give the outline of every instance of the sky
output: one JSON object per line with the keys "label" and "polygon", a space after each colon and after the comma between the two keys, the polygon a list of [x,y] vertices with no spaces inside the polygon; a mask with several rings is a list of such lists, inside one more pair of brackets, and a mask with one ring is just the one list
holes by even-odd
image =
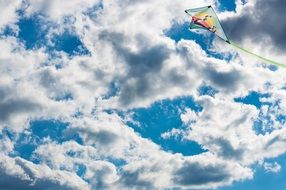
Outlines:
{"label": "sky", "polygon": [[286,188],[286,100],[286,80],[284,68],[271,65],[232,47],[208,31],[188,29],[190,18],[183,10],[211,5],[216,12],[229,39],[259,55],[285,63],[286,40],[285,35],[286,23],[283,19],[286,6],[285,0],[191,0],[187,1],[175,0],[132,0],[73,0],[69,1],[53,0],[0,0],[0,190],[48,190],[52,189],[65,190],[145,189],[180,190],[280,190]]}

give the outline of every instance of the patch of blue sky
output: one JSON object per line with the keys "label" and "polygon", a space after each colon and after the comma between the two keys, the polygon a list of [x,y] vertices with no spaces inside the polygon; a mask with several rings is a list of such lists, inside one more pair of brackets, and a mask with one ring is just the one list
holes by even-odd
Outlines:
{"label": "patch of blue sky", "polygon": [[4,29],[0,30],[0,38],[7,36],[16,36],[17,34],[15,30],[9,26],[6,26]]}
{"label": "patch of blue sky", "polygon": [[[237,102],[241,103],[255,106],[256,108],[261,110],[260,111],[258,117],[256,121],[254,121],[253,128],[257,134],[264,134],[272,132],[276,128],[273,128],[274,122],[278,121],[281,125],[281,126],[285,124],[286,116],[286,115],[277,114],[275,110],[279,109],[279,101],[273,102],[267,102],[261,101],[261,98],[267,98],[271,96],[271,95],[266,93],[264,94],[252,91],[247,96],[243,97],[235,98],[234,101]],[[263,113],[261,109],[262,107],[263,106],[268,106],[267,114]]]}
{"label": "patch of blue sky", "polygon": [[272,71],[276,71],[280,68],[278,66],[274,65],[267,65],[269,64],[265,65],[265,67]]}
{"label": "patch of blue sky", "polygon": [[175,153],[181,153],[184,155],[196,155],[206,151],[200,145],[193,141],[187,141],[177,137],[171,138],[162,138],[162,134],[169,131],[173,129],[186,129],[184,125],[180,118],[180,116],[185,109],[189,108],[197,112],[201,112],[202,107],[195,102],[192,97],[182,97],[172,100],[167,99],[162,101],[156,102],[148,108],[142,108],[131,110],[133,122],[127,122],[127,125],[131,127],[138,133],[143,137],[150,139],[155,143],[161,146],[163,150],[169,151]]}
{"label": "patch of blue sky", "polygon": [[126,160],[122,159],[119,159],[111,157],[107,157],[106,159],[107,161],[112,163],[117,167],[121,167],[127,164]]}
{"label": "patch of blue sky", "polygon": [[219,7],[218,5],[219,12],[220,11],[235,11],[236,7],[235,0],[217,0],[218,2]]}
{"label": "patch of blue sky", "polygon": [[77,164],[76,167],[76,173],[79,177],[83,178],[85,174],[87,169],[85,165],[81,164]]}
{"label": "patch of blue sky", "polygon": [[[47,48],[47,52],[52,55],[54,51],[62,51],[66,53],[70,56],[79,55],[89,55],[90,53],[81,41],[81,40],[76,34],[71,31],[65,30],[63,33],[51,36],[51,39],[48,39],[48,33],[51,28],[56,28],[56,25],[49,22],[40,15],[35,15],[27,18],[25,17],[19,20],[17,24],[19,28],[18,39],[24,43],[27,49],[35,49],[43,47]],[[50,44],[49,40],[52,42]]]}
{"label": "patch of blue sky", "polygon": [[68,123],[60,122],[62,121],[52,120],[37,120],[39,121],[34,121],[30,123],[30,128],[24,132],[20,134],[20,135],[15,143],[14,150],[14,155],[19,156],[28,160],[36,161],[32,159],[32,157],[33,153],[36,148],[43,143],[43,140],[48,138],[53,141],[60,143],[62,143],[66,141],[71,141],[69,140],[75,141],[80,144],[83,144],[82,140],[78,134],[69,131],[69,127]]}
{"label": "patch of blue sky", "polygon": [[7,137],[11,140],[12,140],[16,137],[14,133],[13,133],[7,128],[3,128],[0,134],[0,138]]}
{"label": "patch of blue sky", "polygon": [[225,187],[221,188],[218,189],[221,190],[281,190],[286,189],[286,185],[285,181],[286,177],[286,167],[285,169],[286,163],[286,154],[284,154],[274,159],[268,159],[265,161],[270,162],[276,162],[281,165],[281,171],[277,173],[268,172],[264,170],[263,166],[259,165],[254,166],[255,174],[253,179],[234,183],[232,186]]}
{"label": "patch of blue sky", "polygon": [[119,88],[117,84],[115,83],[117,82],[113,82],[110,84],[109,91],[108,90],[107,94],[104,95],[103,99],[108,99],[114,96],[116,96],[119,91]]}
{"label": "patch of blue sky", "polygon": [[199,96],[202,96],[207,95],[212,97],[216,96],[214,95],[219,92],[219,91],[211,86],[205,85],[201,85],[203,86],[200,86],[198,90]]}
{"label": "patch of blue sky", "polygon": [[88,50],[83,44],[78,36],[70,32],[67,31],[59,35],[55,35],[52,40],[52,41],[54,45],[50,47],[49,46],[50,51],[54,50],[58,51],[62,51],[66,53],[71,56],[76,55],[88,55],[90,54]]}
{"label": "patch of blue sky", "polygon": [[286,122],[286,115],[282,115],[280,113],[277,117],[277,120],[282,124],[280,125],[284,126]]}
{"label": "patch of blue sky", "polygon": [[180,24],[178,23],[174,23],[170,29],[165,31],[165,35],[170,38],[174,40],[176,42],[178,42],[183,39],[187,40],[191,40],[194,41],[201,46],[202,49],[210,56],[215,58],[224,60],[228,61],[232,59],[233,56],[230,54],[221,53],[213,51],[212,50],[212,45],[216,36],[212,33],[206,30],[200,30],[201,32],[199,33],[189,29],[189,23]]}
{"label": "patch of blue sky", "polygon": [[247,95],[248,96],[235,98],[234,99],[235,102],[239,102],[245,104],[253,105],[257,108],[260,109],[263,104],[266,104],[260,101],[261,98],[266,98],[271,96],[268,94],[263,94],[253,91],[251,92]]}
{"label": "patch of blue sky", "polygon": [[269,117],[263,118],[259,117],[256,121],[254,121],[253,125],[253,129],[257,135],[261,134],[264,135],[268,132],[270,132],[274,129],[271,129],[272,124],[273,126],[273,122]]}
{"label": "patch of blue sky", "polygon": [[[257,92],[251,91],[247,96],[243,97],[234,98],[234,101],[237,102],[244,104],[251,105],[255,106],[258,110],[259,109],[266,103],[261,102],[261,100],[260,99],[264,97],[269,97],[269,94],[262,94]],[[256,121],[254,121],[253,125],[253,129],[256,133],[257,134],[264,134],[268,131],[265,131],[266,127],[265,125],[267,122],[269,126],[270,125],[272,124],[270,118],[267,117],[269,116],[263,116],[262,112],[260,111],[259,115]],[[267,120],[268,118],[268,122]]]}
{"label": "patch of blue sky", "polygon": [[[257,134],[261,134],[265,135],[266,133],[270,133],[277,129],[277,127],[280,128],[284,126],[285,124],[286,118],[286,114],[276,113],[280,108],[278,102],[271,103],[267,102],[266,104],[268,105],[266,114],[261,111],[258,118],[254,123],[253,127],[255,130]],[[272,127],[276,124],[277,126],[277,122],[279,126]]]}
{"label": "patch of blue sky", "polygon": [[73,100],[73,97],[71,93],[66,93],[60,96],[55,97],[54,100],[57,101],[68,101]]}
{"label": "patch of blue sky", "polygon": [[45,23],[43,19],[40,15],[35,15],[28,18],[26,18],[24,17],[19,20],[17,24],[19,28],[18,39],[19,39],[24,42],[26,48],[29,49],[39,48],[43,46],[46,42],[46,36],[48,32],[48,28],[47,27],[48,23]]}
{"label": "patch of blue sky", "polygon": [[170,38],[174,40],[176,42],[178,42],[183,39],[188,40],[192,40],[201,45],[201,46],[204,50],[208,50],[210,46],[213,41],[214,35],[211,34],[213,33],[205,34],[201,34],[194,32],[190,31],[189,27],[189,23],[185,22],[187,23],[180,24],[178,23],[174,23],[170,29],[165,31],[165,35]]}

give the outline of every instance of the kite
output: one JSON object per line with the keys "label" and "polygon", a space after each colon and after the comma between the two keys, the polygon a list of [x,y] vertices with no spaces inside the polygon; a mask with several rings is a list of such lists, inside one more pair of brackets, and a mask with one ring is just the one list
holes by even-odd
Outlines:
{"label": "kite", "polygon": [[219,20],[212,6],[207,6],[203,7],[185,10],[186,13],[191,16],[190,30],[191,29],[202,29],[210,31],[223,40],[227,43],[238,49],[243,51],[256,57],[264,61],[272,64],[278,66],[285,67],[286,69],[286,65],[277,62],[263,57],[252,52],[246,49],[241,47],[235,43],[229,40],[225,33]]}

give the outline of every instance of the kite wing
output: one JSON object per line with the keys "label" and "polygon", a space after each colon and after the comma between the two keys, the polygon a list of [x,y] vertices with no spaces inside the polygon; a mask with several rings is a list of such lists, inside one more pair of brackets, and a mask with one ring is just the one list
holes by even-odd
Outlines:
{"label": "kite wing", "polygon": [[207,7],[202,7],[198,8],[190,9],[185,10],[186,13],[191,16],[192,20],[190,25],[190,29],[204,29],[208,30],[212,32],[225,41],[229,43],[230,43],[223,29],[215,12],[211,6],[205,6]]}

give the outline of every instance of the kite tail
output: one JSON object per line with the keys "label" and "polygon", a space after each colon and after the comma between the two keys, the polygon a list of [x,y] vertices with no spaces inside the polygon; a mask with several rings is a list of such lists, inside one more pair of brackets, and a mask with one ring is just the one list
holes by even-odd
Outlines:
{"label": "kite tail", "polygon": [[266,62],[277,66],[286,68],[286,65],[272,60],[265,58],[252,52],[237,45],[236,43],[232,42],[228,42],[229,44],[238,49],[243,51],[256,57]]}

